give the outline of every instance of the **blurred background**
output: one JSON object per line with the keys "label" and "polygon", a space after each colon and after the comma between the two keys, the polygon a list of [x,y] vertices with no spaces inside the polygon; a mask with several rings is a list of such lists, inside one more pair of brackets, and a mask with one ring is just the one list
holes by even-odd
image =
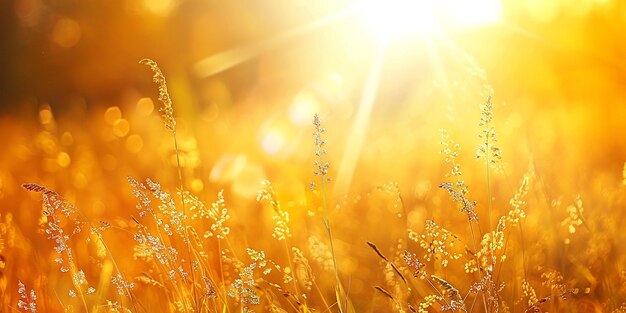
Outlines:
{"label": "blurred background", "polygon": [[[409,163],[433,158],[414,153],[436,142],[429,131],[459,123],[459,130],[475,125],[478,104],[485,96],[484,73],[495,92],[497,122],[507,127],[501,139],[514,143],[512,148],[559,157],[562,165],[584,153],[588,166],[606,168],[617,173],[626,154],[624,145],[615,135],[624,133],[626,64],[624,60],[625,3],[618,1],[601,0],[553,1],[445,1],[436,8],[410,7],[410,1],[397,1],[382,5],[372,1],[192,1],[170,0],[120,1],[51,1],[23,0],[2,2],[0,98],[3,125],[13,135],[4,137],[5,145],[17,139],[20,132],[34,132],[43,111],[63,121],[54,125],[58,136],[102,122],[118,133],[95,137],[107,143],[144,141],[142,125],[128,122],[150,114],[158,106],[149,73],[136,62],[146,57],[158,61],[169,81],[177,118],[202,152],[212,156],[199,158],[205,165],[214,164],[219,153],[247,153],[260,160],[268,156],[275,160],[300,153],[310,140],[307,129],[313,112],[320,112],[334,133],[332,156],[344,164],[341,172],[344,192],[358,161],[376,159],[384,173],[365,171],[367,178],[401,180]],[[5,174],[12,177],[20,167],[10,165],[20,154],[5,153]],[[132,153],[151,155],[150,149],[135,147]],[[348,138],[358,133],[357,142],[348,148]],[[106,118],[103,114],[109,107],[116,111]],[[356,123],[360,106],[364,117]],[[79,156],[66,150],[71,160]],[[406,163],[387,161],[398,158]],[[120,117],[124,122],[113,126]]]}
{"label": "blurred background", "polygon": [[[394,236],[354,232],[377,223],[358,201],[389,181],[397,182],[406,202],[408,226],[422,229],[424,219],[441,217],[453,206],[436,186],[446,178],[438,131],[444,127],[463,148],[460,159],[469,186],[477,185],[473,197],[484,204],[485,165],[474,158],[479,133],[480,105],[493,92],[495,125],[507,170],[493,181],[496,199],[505,206],[530,166],[541,178],[544,195],[549,203],[571,203],[578,193],[593,199],[587,214],[608,214],[616,230],[623,225],[623,207],[602,202],[623,190],[626,151],[626,2],[619,0],[478,0],[429,2],[357,0],[328,1],[280,0],[271,1],[147,0],[74,1],[70,0],[5,0],[0,3],[0,138],[0,214],[10,215],[33,247],[46,247],[45,237],[36,235],[39,202],[18,187],[24,182],[37,182],[62,193],[94,219],[128,218],[135,204],[125,177],[154,178],[173,191],[177,184],[176,160],[170,135],[160,120],[157,88],[151,80],[152,73],[137,61],[147,58],[157,61],[167,79],[176,117],[185,187],[211,202],[222,188],[231,207],[238,209],[233,222],[246,237],[263,231],[248,217],[260,215],[255,200],[262,179],[270,179],[295,221],[317,211],[306,202],[313,197],[307,186],[313,177],[313,114],[318,112],[327,131],[333,204],[352,209],[333,213],[357,222],[338,227],[338,238],[349,247],[352,233],[361,242],[377,237],[393,246]],[[550,220],[538,215],[533,223],[558,225],[567,214],[563,207]],[[355,280],[355,294],[369,287],[366,282]],[[358,271],[359,260],[350,260],[345,271]],[[352,251],[370,256],[361,245]],[[463,225],[463,215],[456,222]]]}

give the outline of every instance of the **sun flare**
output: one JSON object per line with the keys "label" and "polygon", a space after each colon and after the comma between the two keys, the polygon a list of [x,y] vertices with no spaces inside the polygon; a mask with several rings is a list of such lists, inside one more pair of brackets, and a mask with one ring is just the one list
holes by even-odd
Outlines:
{"label": "sun flare", "polygon": [[453,26],[462,28],[483,26],[497,22],[501,19],[502,10],[500,0],[474,0],[470,1],[452,0],[435,1],[425,0],[393,0],[389,1],[375,0],[363,0],[357,4],[357,9],[366,27],[384,39],[389,39],[414,35],[435,35],[442,26]]}
{"label": "sun flare", "polygon": [[626,39],[626,0],[184,0],[82,1],[2,0],[7,8],[3,10],[0,70],[0,313],[276,313],[445,312],[452,313],[593,312],[626,313],[626,125]]}
{"label": "sun flare", "polygon": [[473,0],[469,1],[457,0],[447,0],[441,2],[441,7],[443,10],[449,17],[452,24],[456,24],[463,27],[476,27],[496,23],[500,21],[502,17],[502,9],[500,0]]}

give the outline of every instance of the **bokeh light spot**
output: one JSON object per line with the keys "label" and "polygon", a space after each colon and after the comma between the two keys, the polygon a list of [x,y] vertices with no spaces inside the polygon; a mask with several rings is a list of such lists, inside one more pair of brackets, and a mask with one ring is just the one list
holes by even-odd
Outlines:
{"label": "bokeh light spot", "polygon": [[247,163],[233,182],[232,187],[233,192],[242,197],[247,198],[253,198],[257,196],[258,191],[261,187],[261,181],[265,178],[265,174],[264,169],[260,166],[255,164]]}
{"label": "bokeh light spot", "polygon": [[60,46],[64,48],[70,48],[76,45],[79,41],[81,37],[81,29],[79,24],[75,21],[71,19],[65,18],[61,18],[56,22],[52,32],[52,40]]}
{"label": "bokeh light spot", "polygon": [[125,144],[126,150],[132,153],[137,153],[141,151],[143,147],[143,140],[140,135],[134,134],[127,137]]}
{"label": "bokeh light spot", "polygon": [[57,163],[60,167],[66,168],[70,165],[71,161],[69,154],[68,154],[65,152],[61,152],[57,155],[56,159]]}
{"label": "bokeh light spot", "polygon": [[23,23],[29,26],[34,26],[38,20],[43,6],[40,0],[19,0],[14,2],[14,9],[16,14],[20,19]]}
{"label": "bokeh light spot", "polygon": [[64,132],[61,137],[60,139],[60,143],[65,146],[69,146],[73,144],[74,140],[74,139],[71,133],[69,132]]}
{"label": "bokeh light spot", "polygon": [[122,114],[120,108],[116,106],[112,106],[108,108],[107,108],[104,114],[104,118],[106,122],[110,125],[114,125],[120,118],[121,120]]}
{"label": "bokeh light spot", "polygon": [[136,104],[136,108],[138,113],[143,116],[148,116],[153,113],[154,108],[154,104],[151,98],[147,97],[142,97],[144,98],[139,99]]}
{"label": "bokeh light spot", "polygon": [[74,177],[73,181],[73,185],[77,188],[79,189],[83,189],[87,186],[88,182],[87,178],[85,174],[81,172],[78,172]]}
{"label": "bokeh light spot", "polygon": [[247,163],[247,159],[245,155],[240,155],[235,156],[231,155],[226,155],[219,159],[215,164],[211,170],[209,178],[212,182],[216,182],[223,183],[232,181],[243,169]]}
{"label": "bokeh light spot", "polygon": [[119,137],[123,137],[127,135],[130,129],[130,127],[129,122],[125,119],[119,119],[114,123],[113,128],[113,132],[115,136]]}
{"label": "bokeh light spot", "polygon": [[143,4],[146,10],[156,15],[165,16],[169,14],[175,7],[179,2],[176,0],[143,0]]}
{"label": "bokeh light spot", "polygon": [[42,106],[42,107],[39,112],[39,119],[42,124],[47,124],[51,123],[53,119],[53,115],[51,110],[49,106]]}
{"label": "bokeh light spot", "polygon": [[196,178],[194,179],[193,179],[190,186],[192,191],[196,193],[198,193],[202,191],[204,187],[204,185],[201,179]]}
{"label": "bokeh light spot", "polygon": [[292,105],[289,109],[289,117],[292,122],[297,125],[309,125],[311,122],[311,117],[319,111],[320,106],[317,100],[314,96],[307,92],[300,92],[295,98]]}
{"label": "bokeh light spot", "polygon": [[265,135],[262,140],[261,145],[264,151],[269,154],[276,154],[282,150],[286,143],[286,139],[284,135],[280,132],[276,130],[269,130]]}

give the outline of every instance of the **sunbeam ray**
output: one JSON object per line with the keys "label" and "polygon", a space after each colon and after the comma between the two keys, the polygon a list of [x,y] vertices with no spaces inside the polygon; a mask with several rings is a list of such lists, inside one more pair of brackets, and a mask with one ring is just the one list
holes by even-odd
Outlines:
{"label": "sunbeam ray", "polygon": [[377,95],[382,71],[384,64],[384,58],[387,45],[382,42],[378,47],[363,90],[357,113],[349,134],[350,139],[346,147],[344,155],[340,164],[334,191],[335,195],[341,195],[347,193],[349,189],[361,150],[365,140],[373,108]]}
{"label": "sunbeam ray", "polygon": [[193,70],[196,76],[200,78],[205,78],[224,71],[247,61],[263,53],[276,48],[294,38],[314,31],[338,21],[354,13],[355,8],[348,8],[346,9],[301,26],[275,35],[250,44],[233,48],[210,56],[195,63]]}

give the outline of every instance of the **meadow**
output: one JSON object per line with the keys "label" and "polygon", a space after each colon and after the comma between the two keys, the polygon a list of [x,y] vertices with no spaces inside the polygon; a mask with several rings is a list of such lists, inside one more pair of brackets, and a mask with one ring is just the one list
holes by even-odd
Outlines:
{"label": "meadow", "polygon": [[[111,98],[97,101],[73,95],[62,102],[27,96],[13,111],[1,115],[0,206],[0,312],[14,312],[626,312],[626,238],[624,234],[626,202],[626,146],[623,139],[626,117],[623,72],[580,53],[549,67],[536,51],[520,49],[514,54],[529,63],[531,75],[513,77],[525,67],[514,64],[502,69],[500,60],[478,52],[481,42],[471,42],[461,54],[464,34],[456,38],[459,46],[441,45],[435,67],[407,56],[432,57],[432,51],[407,39],[377,45],[348,65],[338,66],[354,57],[348,52],[332,58],[325,43],[315,55],[289,57],[328,40],[322,35],[266,58],[255,48],[253,57],[260,57],[253,87],[236,87],[250,71],[216,74],[201,61],[195,69],[209,73],[200,87],[188,82],[175,62],[136,58],[125,70],[140,83]],[[236,68],[250,51],[235,50],[220,59]],[[510,52],[494,41],[485,44],[503,58]],[[581,72],[560,73],[568,62],[578,62]],[[572,35],[572,42],[595,36]],[[365,40],[354,44],[368,46],[372,42]],[[479,31],[466,35],[483,38]],[[326,60],[307,64],[313,58]]]}

